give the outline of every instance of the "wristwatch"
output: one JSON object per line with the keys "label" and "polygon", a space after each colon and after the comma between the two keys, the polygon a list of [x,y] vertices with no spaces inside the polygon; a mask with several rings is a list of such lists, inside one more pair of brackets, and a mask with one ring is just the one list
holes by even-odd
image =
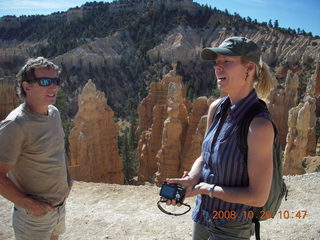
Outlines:
{"label": "wristwatch", "polygon": [[213,198],[213,193],[216,186],[216,184],[213,184],[211,188],[209,190],[209,194],[208,194],[210,198]]}

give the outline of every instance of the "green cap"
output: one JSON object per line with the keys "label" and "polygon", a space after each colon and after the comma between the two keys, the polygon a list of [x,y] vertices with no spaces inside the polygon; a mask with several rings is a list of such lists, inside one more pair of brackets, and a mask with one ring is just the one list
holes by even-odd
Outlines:
{"label": "green cap", "polygon": [[258,65],[259,66],[261,54],[261,52],[259,48],[256,43],[251,40],[244,37],[231,37],[226,39],[218,46],[220,47],[210,48],[204,48],[201,53],[201,58],[205,60],[215,60],[217,57],[217,55],[229,56],[233,57],[234,56],[240,56],[247,60],[251,61]]}

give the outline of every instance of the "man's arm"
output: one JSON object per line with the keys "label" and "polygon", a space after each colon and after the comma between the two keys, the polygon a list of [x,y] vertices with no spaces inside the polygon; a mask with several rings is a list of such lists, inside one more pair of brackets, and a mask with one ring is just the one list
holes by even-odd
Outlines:
{"label": "man's arm", "polygon": [[7,176],[8,172],[10,171],[11,167],[9,164],[3,163],[0,162],[0,194],[7,199],[12,202],[26,209],[32,215],[36,216],[40,216],[45,215],[45,214],[53,209],[49,204],[36,200],[33,199],[27,196],[22,192],[18,189],[18,188]]}

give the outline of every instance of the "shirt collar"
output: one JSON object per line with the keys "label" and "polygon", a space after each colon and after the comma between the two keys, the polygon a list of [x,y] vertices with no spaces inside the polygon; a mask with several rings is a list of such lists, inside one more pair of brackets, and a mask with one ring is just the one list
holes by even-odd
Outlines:
{"label": "shirt collar", "polygon": [[255,90],[253,89],[248,96],[242,99],[238,102],[230,107],[230,115],[235,119],[241,119],[245,113],[248,108],[253,104],[258,101],[258,97]]}

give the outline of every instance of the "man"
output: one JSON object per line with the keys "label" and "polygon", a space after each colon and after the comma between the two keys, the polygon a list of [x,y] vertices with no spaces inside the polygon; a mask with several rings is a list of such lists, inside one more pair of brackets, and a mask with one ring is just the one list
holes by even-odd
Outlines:
{"label": "man", "polygon": [[72,181],[69,177],[65,158],[64,137],[59,111],[53,105],[56,101],[57,92],[61,81],[58,77],[59,71],[57,66],[43,57],[29,59],[18,74],[19,92],[24,98],[24,102],[10,113],[0,124],[0,194],[14,203],[13,218],[13,228],[17,240],[56,240],[65,230],[65,202],[72,185]]}

